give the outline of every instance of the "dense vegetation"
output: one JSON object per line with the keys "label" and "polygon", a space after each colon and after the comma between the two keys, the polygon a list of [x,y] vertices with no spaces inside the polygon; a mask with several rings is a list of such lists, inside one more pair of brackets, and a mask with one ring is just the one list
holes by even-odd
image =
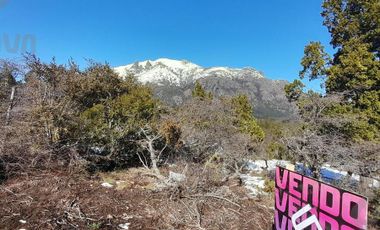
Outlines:
{"label": "dense vegetation", "polygon": [[[190,197],[195,194],[204,194],[218,197],[223,185],[238,179],[247,159],[252,159],[264,140],[265,134],[252,114],[253,109],[245,94],[234,97],[216,98],[198,83],[194,89],[192,99],[179,108],[172,108],[163,104],[152,96],[152,91],[149,87],[137,82],[132,76],[123,79],[115,73],[109,65],[90,62],[88,67],[81,71],[73,60],[65,65],[58,64],[53,60],[49,63],[45,63],[33,55],[26,55],[22,63],[14,63],[3,60],[0,66],[1,94],[1,136],[0,173],[2,182],[12,184],[13,180],[20,181],[19,185],[24,187],[36,182],[41,174],[50,175],[45,179],[54,178],[58,171],[61,178],[76,178],[86,184],[97,181],[102,172],[113,172],[137,168],[145,168],[145,177],[139,174],[142,180],[152,177],[157,179],[152,185],[155,192],[164,190],[159,196],[164,196],[178,190]],[[188,184],[179,184],[170,177],[167,166],[179,164],[177,171],[187,169],[183,172],[189,179]],[[39,190],[34,197],[40,201],[33,204],[30,208],[53,208],[50,202],[44,206],[42,199],[53,195],[43,195]],[[80,224],[105,227],[106,220],[93,221],[85,219],[79,219]],[[19,209],[24,201],[14,202],[4,195],[2,208],[9,206],[4,203],[9,201],[13,208]],[[65,225],[52,220],[47,223],[55,228]],[[63,192],[69,196],[74,194],[70,187]],[[58,215],[68,207],[60,206],[56,211]],[[144,188],[137,194],[148,197]],[[17,227],[18,221],[6,222]],[[125,171],[125,175],[133,174],[133,171]],[[122,196],[130,196],[132,192],[127,192]],[[3,211],[11,215],[9,208]],[[56,183],[46,182],[50,187]],[[220,224],[241,223],[237,221]],[[87,189],[78,185],[78,190]],[[160,199],[165,203],[165,198]]]}
{"label": "dense vegetation", "polygon": [[[303,68],[300,72],[301,79],[308,78],[311,80],[319,78],[323,79],[326,87],[326,97],[338,95],[342,98],[331,105],[323,111],[323,115],[334,117],[340,116],[346,118],[338,129],[347,136],[355,140],[379,140],[380,116],[380,44],[379,40],[380,30],[380,6],[377,0],[364,1],[358,0],[353,1],[343,0],[329,0],[324,2],[322,15],[324,18],[324,24],[328,29],[331,35],[331,43],[335,52],[331,58],[324,50],[324,48],[320,42],[312,42],[305,47],[305,54],[301,62]],[[286,87],[286,88],[290,100],[298,99],[302,91],[302,84],[298,79]]]}
{"label": "dense vegetation", "polygon": [[[299,74],[301,79],[308,78],[309,80],[322,79],[326,90],[325,96],[311,91],[303,92],[304,85],[300,80],[296,80],[285,87],[285,91],[290,101],[296,101],[305,124],[303,128],[304,142],[310,137],[313,143],[304,145],[309,146],[318,143],[317,139],[321,139],[319,145],[335,148],[338,153],[341,148],[343,156],[351,156],[350,149],[356,149],[359,153],[354,157],[361,158],[363,162],[373,159],[377,164],[379,157],[373,154],[379,149],[378,144],[380,136],[380,59],[379,47],[380,15],[380,6],[378,1],[368,1],[328,0],[323,3],[323,11],[324,23],[331,35],[331,44],[335,52],[332,58],[325,52],[321,42],[312,42],[304,48],[304,56],[301,61],[303,68]],[[335,156],[331,154],[318,151],[317,155],[308,160],[308,164],[318,173],[318,166],[328,158],[334,158],[339,159],[339,155]],[[352,169],[368,176],[378,173],[379,167],[368,167],[364,169]],[[323,149],[316,146],[313,151]],[[349,165],[355,164],[352,162],[345,162]]]}
{"label": "dense vegetation", "polygon": [[[127,211],[134,215],[133,226],[141,229],[155,227],[166,229],[208,228],[217,226],[221,229],[266,229],[272,221],[271,199],[260,197],[256,199],[247,198],[246,192],[242,191],[240,174],[244,172],[247,160],[264,159],[284,159],[302,163],[310,169],[315,178],[320,178],[320,169],[325,164],[368,178],[378,178],[380,171],[379,145],[380,133],[380,5],[378,0],[325,0],[323,6],[324,23],[331,34],[334,53],[330,58],[320,42],[311,42],[305,49],[305,54],[301,61],[300,79],[288,84],[284,89],[289,100],[298,106],[300,120],[280,121],[265,119],[258,120],[252,115],[254,110],[247,96],[238,93],[233,97],[217,97],[206,91],[200,82],[196,82],[191,99],[176,107],[170,107],[153,97],[152,89],[136,81],[132,75],[122,79],[108,64],[89,62],[88,67],[81,70],[73,60],[64,65],[55,62],[45,63],[33,55],[26,55],[21,63],[0,60],[0,182],[6,186],[0,187],[1,211],[7,216],[0,221],[0,226],[7,225],[11,228],[19,228],[19,215],[31,217],[32,226],[38,228],[65,228],[113,229],[128,218]],[[371,224],[379,225],[379,192],[360,184],[356,186],[341,180],[339,186],[371,196]],[[323,80],[326,90],[324,94],[304,90],[303,78]],[[116,180],[120,183],[112,192],[95,184]],[[268,173],[264,191],[273,192],[273,183]],[[126,205],[125,200],[136,202]]]}
{"label": "dense vegetation", "polygon": [[[319,177],[320,166],[325,162],[334,162],[338,165],[344,165],[350,172],[369,177],[377,177],[379,172],[380,108],[380,2],[376,0],[324,0],[323,5],[323,13],[324,23],[331,35],[331,44],[334,50],[332,57],[325,51],[323,45],[319,42],[312,42],[304,48],[304,56],[301,61],[303,68],[299,74],[300,80],[296,80],[285,87],[285,91],[289,100],[297,103],[304,124],[298,137],[288,138],[287,145],[296,160],[304,162],[312,169],[315,177]],[[324,95],[312,91],[304,92],[304,84],[300,81],[306,77],[310,80],[321,79],[326,90]],[[372,214],[378,223],[378,191],[376,191],[373,199]]]}

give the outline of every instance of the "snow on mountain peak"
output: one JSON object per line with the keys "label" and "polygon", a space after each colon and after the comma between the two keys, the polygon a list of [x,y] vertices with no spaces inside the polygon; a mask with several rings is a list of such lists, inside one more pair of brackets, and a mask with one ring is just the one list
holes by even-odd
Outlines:
{"label": "snow on mountain peak", "polygon": [[161,59],[157,59],[154,63],[161,63],[169,67],[177,69],[186,69],[197,68],[201,68],[201,67],[197,65],[187,61],[183,60],[182,61],[169,59],[165,58],[159,58]]}
{"label": "snow on mountain peak", "polygon": [[246,77],[263,78],[262,74],[252,68],[245,68],[241,69],[224,67],[219,67],[205,68],[185,60],[176,60],[165,58],[161,58],[154,61],[150,60],[143,61],[114,68],[114,69],[120,76],[124,77],[130,74],[136,76],[139,81],[143,83],[152,83],[161,84],[166,83],[180,85],[190,83],[195,81],[198,79],[206,77],[220,77],[241,78]]}

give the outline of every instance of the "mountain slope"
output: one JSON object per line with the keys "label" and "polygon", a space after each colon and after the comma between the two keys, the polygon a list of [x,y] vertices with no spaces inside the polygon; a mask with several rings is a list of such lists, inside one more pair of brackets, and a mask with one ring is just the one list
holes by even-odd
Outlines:
{"label": "mountain slope", "polygon": [[179,105],[191,97],[191,92],[197,79],[203,85],[206,90],[210,91],[217,96],[230,96],[238,94],[247,94],[251,101],[255,109],[255,116],[266,118],[287,119],[291,119],[296,117],[296,108],[288,102],[283,91],[286,81],[282,81],[266,79],[262,73],[252,68],[244,68],[240,69],[236,68],[220,67],[205,68],[187,61],[181,61],[162,58],[154,61],[148,60],[114,68],[117,73],[124,77],[130,74],[135,76],[140,82],[151,85],[157,97],[170,105]]}
{"label": "mountain slope", "polygon": [[259,78],[263,78],[262,74],[252,68],[237,69],[224,67],[204,68],[195,64],[185,61],[172,60],[170,59],[162,58],[155,61],[150,60],[146,61],[138,62],[124,66],[116,67],[114,70],[122,76],[132,74],[136,76],[138,80],[144,83],[148,83],[163,84],[168,83],[178,85],[185,85],[194,82],[199,79],[214,76],[218,76],[232,78],[242,78],[246,77]]}

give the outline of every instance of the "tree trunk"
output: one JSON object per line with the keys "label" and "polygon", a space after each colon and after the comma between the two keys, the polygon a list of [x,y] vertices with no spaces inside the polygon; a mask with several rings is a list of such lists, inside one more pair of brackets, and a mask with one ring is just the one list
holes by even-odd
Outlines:
{"label": "tree trunk", "polygon": [[160,172],[157,165],[157,156],[156,151],[153,146],[153,142],[151,139],[148,143],[148,144],[150,155],[151,162],[153,171],[157,174],[160,175]]}
{"label": "tree trunk", "polygon": [[11,90],[10,102],[7,110],[5,124],[8,125],[9,125],[10,119],[11,111],[13,107],[13,103],[15,94],[16,88],[14,85]]}

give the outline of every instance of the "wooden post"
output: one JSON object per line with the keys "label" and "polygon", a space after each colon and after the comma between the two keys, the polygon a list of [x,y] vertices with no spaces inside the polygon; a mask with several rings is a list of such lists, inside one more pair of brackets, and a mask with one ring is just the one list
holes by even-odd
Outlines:
{"label": "wooden post", "polygon": [[11,111],[13,107],[13,103],[15,95],[16,88],[14,85],[11,90],[10,103],[7,110],[6,117],[6,125],[9,125],[10,119],[10,117]]}

